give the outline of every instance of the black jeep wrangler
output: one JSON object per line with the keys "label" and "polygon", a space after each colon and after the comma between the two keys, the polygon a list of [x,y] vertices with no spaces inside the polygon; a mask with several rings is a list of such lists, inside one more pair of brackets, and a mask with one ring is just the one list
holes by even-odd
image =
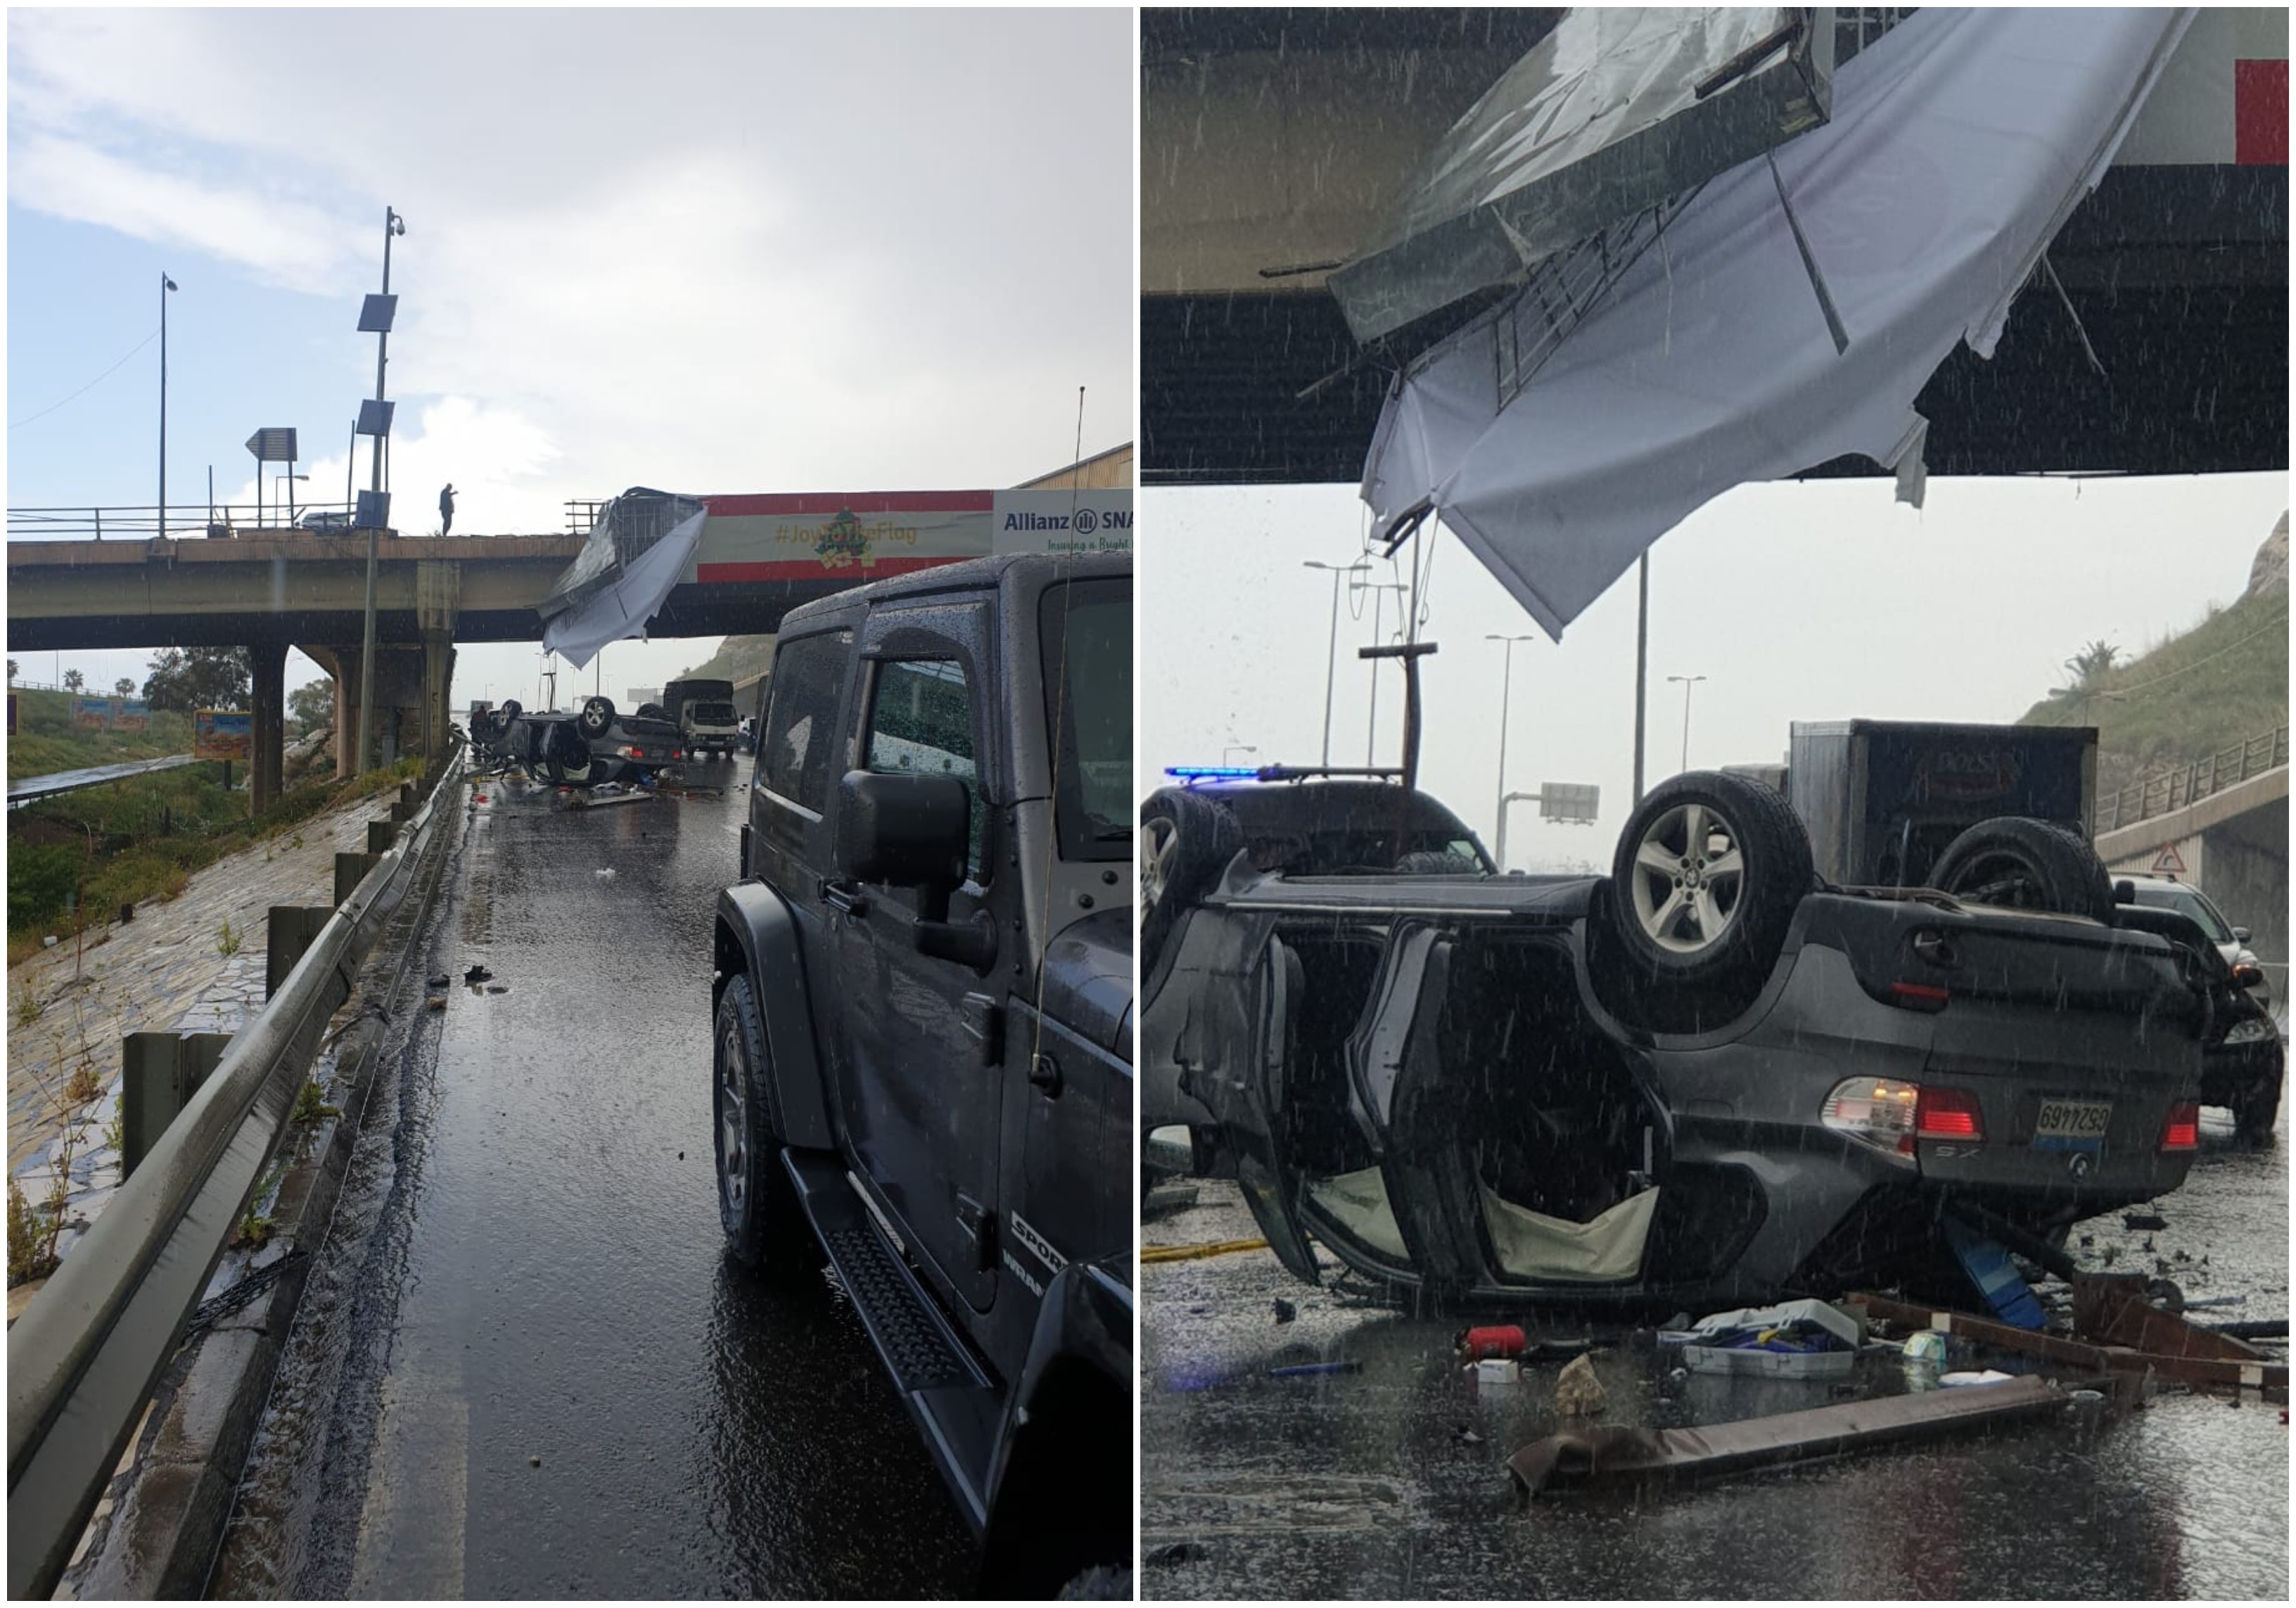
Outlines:
{"label": "black jeep wrangler", "polygon": [[782,625],[740,849],[742,879],[719,895],[715,921],[714,1101],[719,1204],[730,1256],[767,1275],[833,1264],[964,1513],[983,1538],[982,1596],[1049,1596],[1070,1585],[1130,1596],[1133,1310],[1130,1150],[1134,1106],[1130,792],[1132,595],[1128,555],[978,559],[878,582],[791,611]]}

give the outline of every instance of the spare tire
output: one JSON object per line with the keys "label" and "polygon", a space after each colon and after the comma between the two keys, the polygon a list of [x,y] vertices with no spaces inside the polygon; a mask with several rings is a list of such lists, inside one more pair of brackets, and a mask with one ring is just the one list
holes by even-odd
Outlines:
{"label": "spare tire", "polygon": [[610,729],[614,719],[615,709],[611,700],[602,695],[594,695],[586,701],[578,718],[583,737],[594,739],[604,736]]}
{"label": "spare tire", "polygon": [[516,699],[506,699],[498,708],[497,718],[505,729],[511,722],[515,720],[522,710],[522,707]]}
{"label": "spare tire", "polygon": [[2029,817],[2004,816],[1982,821],[1955,838],[1932,866],[1930,881],[1937,890],[1973,903],[2079,915],[2109,923],[2114,920],[2115,905],[2110,877],[2090,844],[2077,833],[2051,823]]}
{"label": "spare tire", "polygon": [[1185,789],[1167,787],[1158,791],[1141,805],[1139,851],[1141,942],[1140,963],[1144,974],[1152,965],[1182,913],[1211,889],[1244,843],[1242,830],[1233,815],[1218,801]]}
{"label": "spare tire", "polygon": [[1775,964],[1800,900],[1816,886],[1808,833],[1782,795],[1757,781],[1721,773],[1687,773],[1660,783],[1635,808],[1615,850],[1611,886],[1594,908],[1608,928],[1603,951],[1619,957],[1604,1003],[1624,1020],[1652,1031],[1699,1030],[1732,1020],[1753,1001]]}

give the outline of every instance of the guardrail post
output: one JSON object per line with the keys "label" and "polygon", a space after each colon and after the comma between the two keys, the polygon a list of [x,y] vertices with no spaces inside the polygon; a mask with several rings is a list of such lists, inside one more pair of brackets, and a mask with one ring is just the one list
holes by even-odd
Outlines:
{"label": "guardrail post", "polygon": [[402,799],[390,806],[390,821],[396,823],[403,823],[412,818],[418,808],[414,803]]}
{"label": "guardrail post", "polygon": [[379,856],[394,847],[398,839],[400,823],[394,820],[369,822],[367,839],[369,854]]}
{"label": "guardrail post", "polygon": [[234,1035],[219,1033],[178,1033],[144,1031],[125,1036],[122,1060],[120,1178],[124,1182],[219,1063]]}
{"label": "guardrail post", "polygon": [[266,999],[276,994],[279,988],[335,912],[335,907],[274,906],[267,910]]}
{"label": "guardrail post", "polygon": [[377,862],[377,855],[339,852],[334,856],[334,904],[338,908],[346,902]]}

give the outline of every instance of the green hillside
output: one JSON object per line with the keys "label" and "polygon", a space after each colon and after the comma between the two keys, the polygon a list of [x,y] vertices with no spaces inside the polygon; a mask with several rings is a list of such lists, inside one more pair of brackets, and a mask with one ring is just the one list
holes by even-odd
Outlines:
{"label": "green hillside", "polygon": [[2030,709],[2021,723],[2056,726],[2093,724],[2099,728],[2098,789],[2101,796],[2146,776],[2196,761],[2285,724],[2289,717],[2288,594],[2284,587],[2248,594],[2193,628],[2135,660],[2092,676]]}
{"label": "green hillside", "polygon": [[18,733],[6,742],[6,775],[10,781],[105,764],[188,752],[191,747],[191,725],[188,716],[172,711],[154,712],[148,731],[135,734],[73,727],[69,721],[73,693],[12,688],[17,702]]}
{"label": "green hillside", "polygon": [[724,678],[739,683],[768,669],[774,639],[771,636],[726,636],[709,659],[680,673],[680,678],[695,677]]}

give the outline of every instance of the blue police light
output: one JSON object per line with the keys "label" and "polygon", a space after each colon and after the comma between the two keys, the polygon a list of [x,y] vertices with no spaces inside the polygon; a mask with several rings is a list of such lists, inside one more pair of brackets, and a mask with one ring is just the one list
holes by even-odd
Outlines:
{"label": "blue police light", "polygon": [[1256,779],[1259,773],[1257,767],[1218,766],[1176,766],[1166,767],[1164,774],[1172,778],[1185,781],[1210,779]]}

